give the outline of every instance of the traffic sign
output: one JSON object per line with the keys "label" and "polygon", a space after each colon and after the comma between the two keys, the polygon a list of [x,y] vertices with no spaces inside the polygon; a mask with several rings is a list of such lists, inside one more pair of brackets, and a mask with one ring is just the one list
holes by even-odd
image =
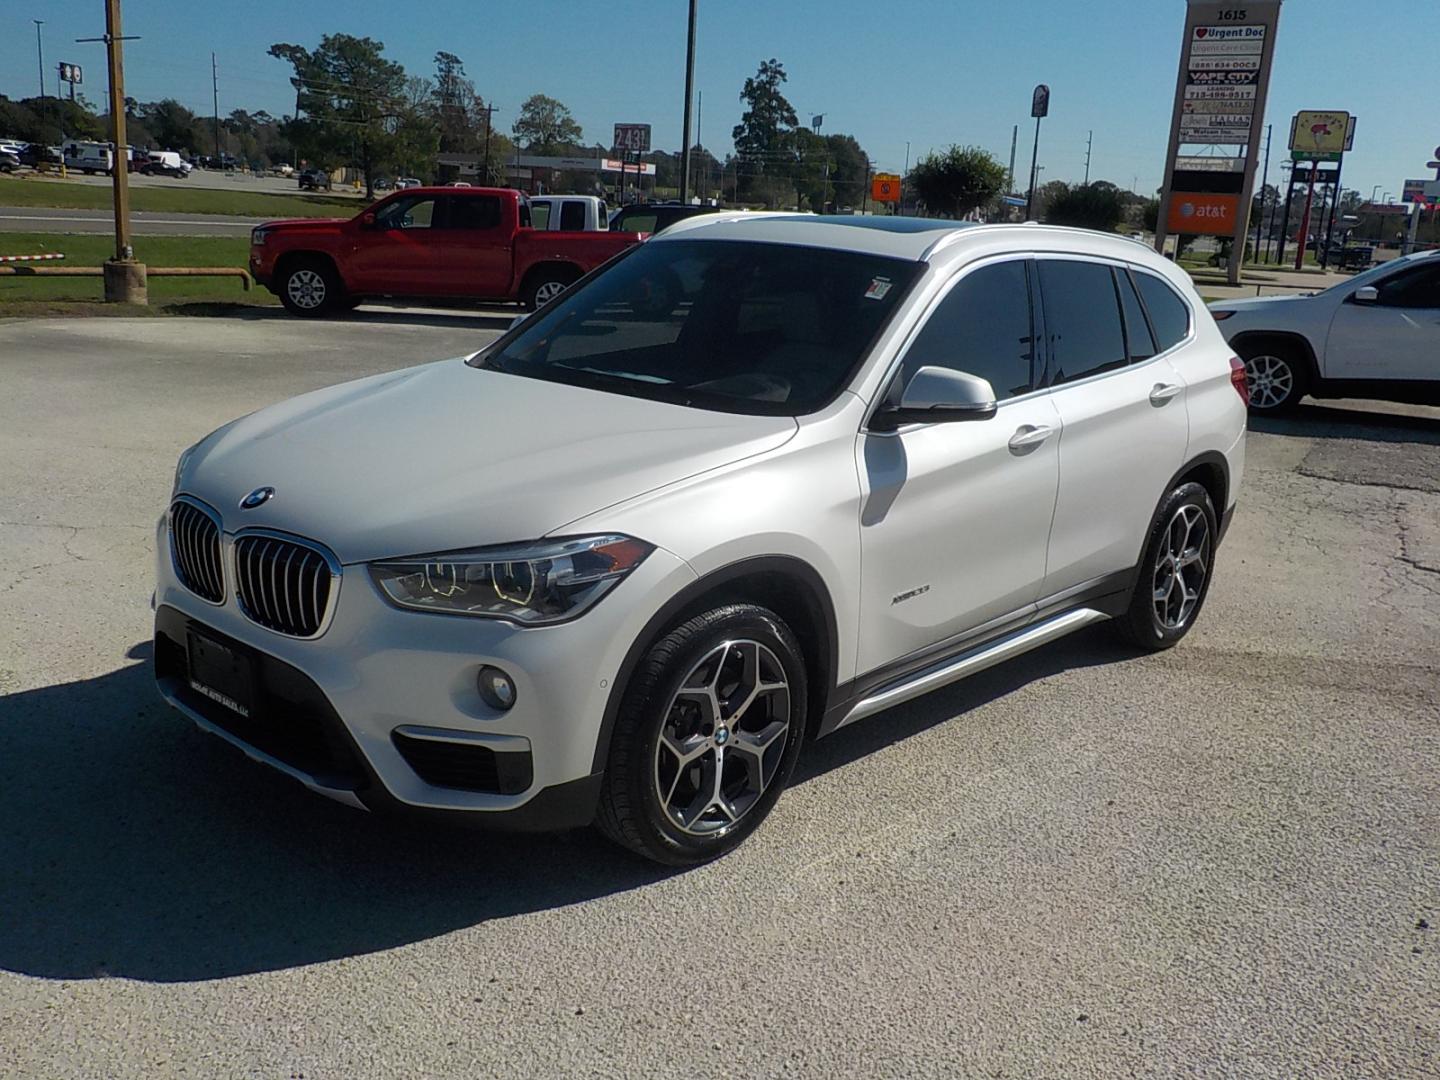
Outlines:
{"label": "traffic sign", "polygon": [[882,203],[887,202],[896,202],[900,201],[901,185],[901,178],[898,174],[878,173],[872,180],[871,196],[874,201]]}

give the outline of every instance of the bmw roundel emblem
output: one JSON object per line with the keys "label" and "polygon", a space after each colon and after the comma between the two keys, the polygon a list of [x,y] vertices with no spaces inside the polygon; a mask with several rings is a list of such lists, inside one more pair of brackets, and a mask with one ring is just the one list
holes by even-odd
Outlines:
{"label": "bmw roundel emblem", "polygon": [[275,488],[270,486],[263,486],[253,490],[240,500],[239,504],[240,508],[245,510],[254,509],[262,505],[275,496]]}

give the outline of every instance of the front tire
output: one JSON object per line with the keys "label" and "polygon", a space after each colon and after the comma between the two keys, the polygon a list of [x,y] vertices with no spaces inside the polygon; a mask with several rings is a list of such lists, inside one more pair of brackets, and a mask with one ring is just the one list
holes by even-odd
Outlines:
{"label": "front tire", "polygon": [[320,260],[307,259],[291,262],[280,276],[278,293],[283,305],[292,314],[309,317],[323,316],[337,309],[344,301],[344,287],[332,265]]}
{"label": "front tire", "polygon": [[1115,621],[1121,637],[1139,648],[1156,651],[1171,648],[1187,634],[1200,614],[1211,582],[1218,532],[1215,508],[1205,487],[1190,481],[1170,492],[1162,501],[1148,537],[1128,611]]}
{"label": "front tire", "polygon": [[1294,408],[1308,390],[1307,371],[1295,347],[1276,343],[1261,342],[1246,345],[1240,351],[1244,362],[1251,411],[1259,415],[1275,415]]}
{"label": "front tire", "polygon": [[649,649],[625,691],[610,746],[597,815],[598,828],[613,841],[656,862],[674,866],[693,865],[719,857],[738,845],[763,822],[788,782],[802,745],[807,715],[806,671],[802,651],[792,632],[775,613],[755,605],[737,604],[712,609],[675,626]]}

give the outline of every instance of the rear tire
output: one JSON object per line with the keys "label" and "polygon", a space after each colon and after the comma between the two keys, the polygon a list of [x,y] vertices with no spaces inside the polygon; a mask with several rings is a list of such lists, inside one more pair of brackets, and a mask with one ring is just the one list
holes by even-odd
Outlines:
{"label": "rear tire", "polygon": [[333,266],[324,260],[310,258],[290,261],[280,275],[277,291],[283,305],[292,314],[309,317],[316,317],[330,314],[344,303],[345,290]]}
{"label": "rear tire", "polygon": [[1205,487],[1190,481],[1170,492],[1161,502],[1145,546],[1129,608],[1114,623],[1123,639],[1142,649],[1156,651],[1171,648],[1187,634],[1201,612],[1212,578],[1218,532],[1216,511]]}
{"label": "rear tire", "polygon": [[1249,394],[1250,410],[1257,415],[1275,415],[1293,409],[1308,390],[1309,383],[1308,370],[1299,350],[1294,345],[1263,341],[1245,343],[1239,351],[1244,362]]}
{"label": "rear tire", "polygon": [[803,742],[807,705],[805,663],[796,637],[774,612],[750,604],[733,604],[707,611],[678,624],[651,647],[626,687],[610,745],[596,820],[599,829],[611,840],[651,860],[671,866],[695,865],[721,856],[736,847],[761,824],[788,783]]}
{"label": "rear tire", "polygon": [[566,267],[540,268],[534,272],[526,283],[521,299],[525,310],[533,312],[544,306],[557,297],[578,278],[574,270]]}

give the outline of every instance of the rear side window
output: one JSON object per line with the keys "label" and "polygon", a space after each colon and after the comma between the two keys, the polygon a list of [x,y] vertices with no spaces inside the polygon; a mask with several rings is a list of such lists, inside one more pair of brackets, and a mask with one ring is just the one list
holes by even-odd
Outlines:
{"label": "rear side window", "polygon": [[1136,272],[1135,277],[1149,315],[1159,350],[1164,351],[1180,343],[1189,333],[1190,320],[1188,307],[1171,286],[1156,276],[1145,272]]}
{"label": "rear side window", "polygon": [[899,391],[921,366],[934,366],[951,369],[988,379],[999,402],[1033,389],[1033,334],[1031,298],[1024,259],[984,266],[961,279],[937,305],[907,352],[902,367]]}
{"label": "rear side window", "polygon": [[1114,272],[1120,293],[1130,359],[1134,362],[1148,359],[1158,353],[1144,311],[1128,271],[1116,268]]}
{"label": "rear side window", "polygon": [[1127,353],[1117,292],[1110,267],[1102,264],[1067,260],[1039,260],[1039,267],[1054,384],[1062,384],[1123,367],[1128,363]]}
{"label": "rear side window", "polygon": [[532,227],[539,230],[547,230],[551,208],[551,204],[547,202],[530,202],[530,210]]}
{"label": "rear side window", "polygon": [[448,199],[450,205],[448,226],[453,229],[486,230],[498,227],[501,219],[501,209],[500,198],[493,196],[453,196]]}
{"label": "rear side window", "polygon": [[561,203],[561,230],[570,231],[582,231],[585,227],[585,205],[581,202],[574,200],[568,200]]}
{"label": "rear side window", "polygon": [[616,225],[617,231],[637,233],[641,232],[652,233],[656,231],[657,215],[653,212],[645,213],[623,213],[617,220]]}

